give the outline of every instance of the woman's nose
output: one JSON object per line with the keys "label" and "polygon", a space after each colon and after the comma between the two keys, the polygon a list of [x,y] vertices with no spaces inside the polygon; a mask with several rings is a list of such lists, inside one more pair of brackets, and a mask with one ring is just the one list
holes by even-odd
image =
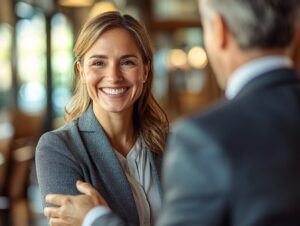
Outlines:
{"label": "woman's nose", "polygon": [[107,69],[107,77],[110,82],[118,82],[123,80],[123,76],[121,71],[119,65],[115,64],[111,64]]}

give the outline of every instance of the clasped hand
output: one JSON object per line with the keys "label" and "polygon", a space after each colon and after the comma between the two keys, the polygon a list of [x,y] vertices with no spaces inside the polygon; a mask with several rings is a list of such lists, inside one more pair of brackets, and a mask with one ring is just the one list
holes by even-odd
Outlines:
{"label": "clasped hand", "polygon": [[76,186],[78,190],[83,194],[79,195],[73,195],[51,194],[47,195],[45,199],[47,203],[55,207],[48,207],[44,208],[44,215],[50,218],[49,221],[50,226],[81,226],[84,218],[88,211],[94,207],[101,205],[108,207],[107,203],[97,190],[94,189],[91,184],[80,181],[77,181]]}

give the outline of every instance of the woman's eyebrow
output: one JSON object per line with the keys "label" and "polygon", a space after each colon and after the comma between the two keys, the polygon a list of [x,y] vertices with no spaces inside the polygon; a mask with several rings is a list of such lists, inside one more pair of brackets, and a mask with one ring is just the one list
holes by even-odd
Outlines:
{"label": "woman's eyebrow", "polygon": [[109,58],[105,55],[100,55],[96,54],[98,55],[93,55],[89,57],[89,59],[98,58]]}
{"label": "woman's eyebrow", "polygon": [[124,55],[120,58],[122,59],[127,58],[132,58],[130,57],[137,58],[139,57],[133,54],[126,54],[128,55]]}
{"label": "woman's eyebrow", "polygon": [[[96,54],[91,56],[90,55],[89,59],[96,59],[94,58],[99,59],[99,58],[101,59],[105,59],[110,58],[106,55]],[[127,54],[122,56],[121,55],[120,59],[133,58],[138,58],[138,56],[134,54]]]}

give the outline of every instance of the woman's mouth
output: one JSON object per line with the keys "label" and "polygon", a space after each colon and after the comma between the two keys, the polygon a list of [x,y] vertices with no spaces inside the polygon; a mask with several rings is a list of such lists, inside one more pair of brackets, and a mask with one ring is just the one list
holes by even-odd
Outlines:
{"label": "woman's mouth", "polygon": [[101,89],[105,94],[112,95],[118,95],[126,92],[129,88],[101,88]]}

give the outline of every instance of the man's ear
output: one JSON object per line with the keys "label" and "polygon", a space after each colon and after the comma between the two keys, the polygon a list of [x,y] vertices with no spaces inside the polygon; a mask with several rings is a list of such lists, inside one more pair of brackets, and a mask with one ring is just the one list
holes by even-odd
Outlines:
{"label": "man's ear", "polygon": [[293,60],[296,60],[297,56],[296,58],[297,52],[297,45],[299,45],[300,43],[300,25],[296,30],[296,31],[290,44],[287,49],[287,54],[292,57]]}
{"label": "man's ear", "polygon": [[213,25],[214,33],[216,36],[216,42],[217,40],[216,46],[217,44],[219,48],[223,49],[227,47],[228,42],[228,38],[229,32],[228,27],[227,27],[224,19],[221,15],[216,13],[216,14],[213,15]]}

